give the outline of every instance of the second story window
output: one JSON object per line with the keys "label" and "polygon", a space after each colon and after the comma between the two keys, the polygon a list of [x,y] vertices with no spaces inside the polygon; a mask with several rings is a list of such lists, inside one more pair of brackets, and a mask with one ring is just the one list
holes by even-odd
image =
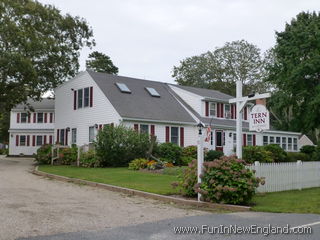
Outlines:
{"label": "second story window", "polygon": [[37,113],[37,123],[43,123],[44,121],[44,116],[43,115],[45,114],[41,113]]}
{"label": "second story window", "polygon": [[74,89],[73,98],[73,110],[77,110],[77,109],[89,107],[93,107],[93,87],[86,87],[86,88],[75,90]]}
{"label": "second story window", "polygon": [[212,102],[211,102],[209,106],[209,110],[210,108],[209,113],[209,114],[211,117],[215,117],[216,115],[216,103]]}
{"label": "second story window", "polygon": [[84,107],[88,107],[89,105],[89,88],[84,88]]}
{"label": "second story window", "polygon": [[27,115],[28,117],[27,113],[21,113],[21,123],[27,123]]}
{"label": "second story window", "polygon": [[225,117],[226,119],[230,119],[231,117],[231,109],[229,104],[225,104],[224,107],[225,105]]}
{"label": "second story window", "polygon": [[83,106],[83,89],[79,89],[78,92],[78,108],[82,108]]}

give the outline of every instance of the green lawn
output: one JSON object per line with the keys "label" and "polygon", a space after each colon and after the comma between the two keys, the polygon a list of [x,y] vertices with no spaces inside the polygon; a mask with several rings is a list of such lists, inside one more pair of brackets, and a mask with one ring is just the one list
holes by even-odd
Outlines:
{"label": "green lawn", "polygon": [[114,185],[148,192],[166,195],[177,194],[178,190],[172,188],[171,183],[177,180],[177,176],[173,175],[147,173],[139,171],[128,170],[127,168],[80,168],[72,166],[58,166],[42,165],[44,166],[39,166],[39,170],[45,172],[68,177],[73,178],[77,178],[86,180],[96,182]]}
{"label": "green lawn", "polygon": [[285,213],[313,213],[320,214],[320,188],[310,188],[310,189],[287,191],[270,193],[262,194],[258,194],[253,201],[257,204],[253,208],[254,211],[274,212]]}

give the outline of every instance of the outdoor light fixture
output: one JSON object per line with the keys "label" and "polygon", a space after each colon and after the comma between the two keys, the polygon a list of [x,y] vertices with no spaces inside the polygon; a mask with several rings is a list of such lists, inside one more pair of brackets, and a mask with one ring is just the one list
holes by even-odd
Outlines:
{"label": "outdoor light fixture", "polygon": [[247,96],[250,98],[254,97],[255,96],[255,92],[251,93]]}
{"label": "outdoor light fixture", "polygon": [[72,89],[71,87],[71,91],[74,91],[73,87]]}
{"label": "outdoor light fixture", "polygon": [[70,131],[70,127],[67,127],[66,130],[68,133]]}
{"label": "outdoor light fixture", "polygon": [[199,135],[202,135],[202,130],[205,126],[204,127],[203,123],[199,122],[199,124],[197,126],[199,131]]}
{"label": "outdoor light fixture", "polygon": [[98,128],[98,124],[96,124],[93,126],[97,129]]}
{"label": "outdoor light fixture", "polygon": [[232,137],[232,133],[230,131],[229,136],[230,137]]}

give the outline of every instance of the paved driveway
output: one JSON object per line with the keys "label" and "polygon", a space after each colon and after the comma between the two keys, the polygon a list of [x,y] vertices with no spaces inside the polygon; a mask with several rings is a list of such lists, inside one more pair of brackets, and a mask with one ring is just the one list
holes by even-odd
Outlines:
{"label": "paved driveway", "polygon": [[132,197],[122,194],[86,186],[67,183],[51,180],[34,175],[29,172],[33,169],[32,163],[32,159],[10,158],[5,158],[0,156],[0,240],[7,240],[15,239],[19,237],[27,237],[43,235],[47,235],[70,232],[101,230],[122,226],[125,226],[187,216],[207,214],[205,212],[178,208],[152,200],[136,197]]}

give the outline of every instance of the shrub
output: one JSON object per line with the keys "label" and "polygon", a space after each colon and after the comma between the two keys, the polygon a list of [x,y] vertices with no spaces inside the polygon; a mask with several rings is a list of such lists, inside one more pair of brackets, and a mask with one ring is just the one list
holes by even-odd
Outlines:
{"label": "shrub", "polygon": [[70,165],[76,162],[77,158],[78,151],[77,153],[77,147],[74,146],[70,148],[63,148],[59,150],[59,162],[63,165]]}
{"label": "shrub", "polygon": [[137,158],[139,159],[135,159],[129,163],[129,168],[127,169],[134,170],[138,170],[143,169],[147,167],[148,160],[144,158]]}
{"label": "shrub", "polygon": [[232,156],[228,157],[225,156],[211,162],[204,162],[203,171],[201,175],[202,180],[201,185],[196,184],[196,191],[201,193],[203,200],[207,201],[220,203],[239,204],[248,204],[251,200],[255,193],[255,190],[258,186],[261,180],[261,179],[255,177],[254,172],[250,170],[245,168],[245,162],[242,160],[236,158],[236,156]]}
{"label": "shrub", "polygon": [[144,158],[150,146],[150,139],[148,135],[139,133],[132,129],[121,125],[119,126],[105,126],[99,133],[96,140],[95,144],[97,156],[100,160],[101,166],[106,167],[113,167],[128,166],[129,162],[137,158]]}
{"label": "shrub", "polygon": [[300,150],[301,153],[304,153],[309,155],[312,156],[312,155],[316,150],[316,146],[310,145],[304,145],[306,146],[302,146]]}
{"label": "shrub", "polygon": [[209,150],[206,154],[204,160],[205,161],[212,161],[216,159],[218,159],[224,155],[222,151]]}
{"label": "shrub", "polygon": [[39,164],[49,164],[51,163],[52,149],[52,145],[46,144],[44,145],[42,145],[39,149],[38,147],[37,152],[35,156],[35,161]]}
{"label": "shrub", "polygon": [[304,161],[309,161],[311,160],[309,156],[307,154],[298,152],[288,152],[287,155],[287,161],[290,162],[295,162],[299,160]]}
{"label": "shrub", "polygon": [[266,151],[271,152],[271,156],[274,162],[285,162],[287,158],[287,154],[279,145],[275,144],[264,145],[263,147]]}
{"label": "shrub", "polygon": [[198,157],[194,158],[187,156],[182,156],[180,160],[181,161],[181,165],[184,166],[188,166],[188,165],[192,160],[197,159],[197,158]]}
{"label": "shrub", "polygon": [[313,162],[314,161],[320,161],[320,144],[318,144],[318,145],[315,149],[314,153],[313,153],[311,158]]}
{"label": "shrub", "polygon": [[246,162],[246,163],[251,164],[255,162],[256,161],[258,161],[262,163],[268,163],[273,162],[272,153],[268,151],[265,150],[264,147],[260,146],[245,146],[247,147],[243,147],[243,160],[247,161]]}
{"label": "shrub", "polygon": [[196,159],[197,157],[197,146],[193,145],[189,145],[191,146],[184,147],[182,150],[182,156],[184,157],[188,157],[192,159]]}
{"label": "shrub", "polygon": [[0,149],[0,155],[8,155],[8,149]]}
{"label": "shrub", "polygon": [[163,161],[169,162],[174,164],[175,165],[182,165],[181,156],[182,158],[182,148],[175,144],[171,143],[161,143],[163,144],[159,144],[156,150],[156,155]]}
{"label": "shrub", "polygon": [[91,168],[94,167],[99,167],[100,165],[100,163],[98,159],[94,150],[90,150],[87,152],[81,153],[79,161],[81,167]]}
{"label": "shrub", "polygon": [[167,175],[180,176],[183,172],[185,168],[186,167],[167,167],[165,168],[164,168],[162,173],[165,175]]}

